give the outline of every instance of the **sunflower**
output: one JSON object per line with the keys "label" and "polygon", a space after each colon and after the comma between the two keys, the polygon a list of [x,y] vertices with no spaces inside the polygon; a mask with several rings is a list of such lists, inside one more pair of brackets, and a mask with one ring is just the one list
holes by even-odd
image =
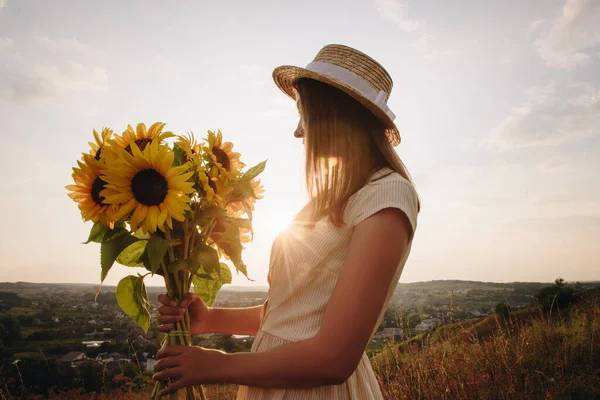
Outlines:
{"label": "sunflower", "polygon": [[230,212],[234,215],[239,216],[245,212],[244,202],[252,212],[257,199],[262,199],[264,194],[264,187],[260,184],[260,180],[255,179],[250,181],[250,185],[254,193],[254,197],[249,197],[243,200],[235,201],[228,203],[227,207]]}
{"label": "sunflower", "polygon": [[118,205],[109,205],[99,193],[105,188],[106,182],[101,178],[102,173],[105,168],[104,164],[96,159],[92,154],[83,154],[82,160],[78,161],[78,167],[74,167],[72,175],[75,184],[66,186],[66,189],[70,190],[69,196],[77,203],[82,216],[85,221],[91,220],[95,223],[99,221],[107,226],[112,226],[112,220],[111,215],[118,209]]}
{"label": "sunflower", "polygon": [[199,156],[201,151],[201,147],[196,141],[192,133],[189,133],[187,136],[179,135],[178,134],[176,142],[178,146],[184,150],[188,159]]}
{"label": "sunflower", "polygon": [[217,176],[219,177],[214,177],[210,180],[209,184],[214,190],[221,202],[219,205],[222,207],[226,206],[228,195],[235,189],[231,185],[231,180],[224,176]]}
{"label": "sunflower", "polygon": [[170,132],[163,132],[162,130],[166,123],[156,122],[147,129],[144,123],[138,123],[135,132],[133,128],[130,124],[122,135],[115,135],[115,139],[113,142],[116,147],[125,149],[130,154],[132,154],[131,144],[135,143],[139,149],[143,151],[149,143],[153,142],[157,138],[159,143],[164,139],[175,136]]}
{"label": "sunflower", "polygon": [[222,133],[218,130],[216,134],[212,131],[208,131],[208,135],[206,140],[206,144],[204,150],[209,162],[213,168],[211,168],[211,174],[214,179],[221,174],[229,178],[235,178],[239,176],[241,167],[242,169],[245,165],[240,160],[240,154],[233,151],[233,144],[230,142],[223,142]]}
{"label": "sunflower", "polygon": [[131,154],[123,148],[119,153],[119,161],[109,165],[102,177],[107,183],[106,188],[101,194],[106,197],[105,202],[111,204],[121,204],[121,208],[113,215],[113,219],[120,219],[125,217],[133,211],[130,218],[131,229],[135,231],[141,226],[143,233],[154,232],[158,229],[165,230],[165,224],[172,229],[172,218],[182,222],[185,218],[184,212],[191,209],[189,205],[191,199],[187,196],[194,191],[193,182],[189,180],[194,172],[187,172],[189,164],[173,167],[174,153],[167,146],[159,145],[158,141],[154,140],[142,151],[135,142],[131,142]]}
{"label": "sunflower", "polygon": [[196,169],[198,184],[199,189],[198,192],[205,197],[205,203],[207,206],[212,205],[216,205],[222,207],[224,206],[224,202],[223,197],[219,194],[217,194],[217,187],[211,178],[207,175],[205,170],[202,165],[198,165]]}
{"label": "sunflower", "polygon": [[95,139],[95,143],[90,141],[89,144],[91,149],[90,153],[97,162],[103,159],[106,154],[103,154],[103,150],[105,150],[109,140],[113,134],[112,130],[108,128],[102,128],[100,136],[94,128],[93,133]]}

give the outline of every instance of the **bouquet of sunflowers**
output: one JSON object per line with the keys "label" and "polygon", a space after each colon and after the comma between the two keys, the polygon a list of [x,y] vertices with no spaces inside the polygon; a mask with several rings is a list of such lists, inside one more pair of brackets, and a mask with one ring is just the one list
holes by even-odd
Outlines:
{"label": "bouquet of sunflowers", "polygon": [[[150,324],[150,307],[144,283],[145,276],[157,274],[163,276],[169,296],[179,302],[192,288],[210,307],[223,284],[231,283],[232,276],[229,265],[220,261],[224,258],[249,279],[242,257],[243,243],[250,241],[252,234],[252,214],[256,200],[262,198],[263,189],[256,177],[265,169],[266,161],[242,172],[245,166],[240,160],[240,154],[233,152],[233,143],[223,142],[222,133],[209,131],[203,143],[197,143],[192,133],[178,136],[162,130],[166,124],[157,122],[147,128],[142,122],[134,129],[129,125],[122,135],[114,135],[112,130],[104,128],[99,135],[94,129],[95,142],[90,142],[91,150],[83,154],[72,174],[74,184],[67,186],[71,198],[77,203],[83,219],[94,222],[87,243],[93,242],[100,243],[101,283],[115,262],[125,266],[146,268],[147,273],[127,276],[118,283],[116,295],[119,306],[147,332]],[[170,344],[190,345],[190,318],[186,311],[184,318],[163,340],[163,346]],[[200,397],[204,399],[203,388],[186,388],[186,399],[195,399],[198,389]],[[163,385],[160,381],[155,387],[151,398],[156,398]],[[171,137],[172,146],[166,141]]]}

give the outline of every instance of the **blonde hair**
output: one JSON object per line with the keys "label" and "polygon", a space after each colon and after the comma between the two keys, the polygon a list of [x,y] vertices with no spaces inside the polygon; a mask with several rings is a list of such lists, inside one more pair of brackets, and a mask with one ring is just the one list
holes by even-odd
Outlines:
{"label": "blonde hair", "polygon": [[411,182],[410,175],[400,158],[386,138],[384,126],[367,108],[342,91],[327,84],[312,79],[302,78],[295,85],[300,100],[299,107],[303,119],[306,156],[305,176],[307,188],[311,201],[311,219],[316,222],[327,215],[335,226],[342,226],[344,209],[349,198],[367,183],[372,174],[382,167],[389,167]]}

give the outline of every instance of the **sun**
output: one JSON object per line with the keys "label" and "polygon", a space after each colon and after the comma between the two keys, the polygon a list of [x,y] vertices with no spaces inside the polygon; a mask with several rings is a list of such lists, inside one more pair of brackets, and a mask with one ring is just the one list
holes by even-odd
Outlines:
{"label": "sun", "polygon": [[280,207],[262,212],[260,217],[255,219],[256,228],[257,228],[264,232],[271,237],[275,237],[289,226],[298,210],[294,210]]}

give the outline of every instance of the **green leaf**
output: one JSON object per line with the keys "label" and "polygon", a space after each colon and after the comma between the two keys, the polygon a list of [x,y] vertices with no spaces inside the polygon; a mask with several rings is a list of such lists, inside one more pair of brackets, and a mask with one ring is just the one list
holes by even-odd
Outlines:
{"label": "green leaf", "polygon": [[232,275],[228,265],[220,262],[219,271],[214,271],[210,274],[195,274],[192,279],[194,286],[194,292],[210,307],[214,302],[221,287],[225,284],[230,284],[232,280]]}
{"label": "green leaf", "polygon": [[232,202],[241,201],[245,200],[251,197],[256,198],[254,190],[249,182],[240,181],[234,184],[232,192],[228,196],[228,201]]}
{"label": "green leaf", "polygon": [[185,164],[187,160],[187,156],[184,150],[176,143],[175,143],[173,147],[174,156],[173,167],[181,166],[181,165]]}
{"label": "green leaf", "polygon": [[168,264],[167,268],[168,272],[173,273],[174,273],[180,270],[187,270],[188,268],[188,260],[177,260],[173,262]]}
{"label": "green leaf", "polygon": [[116,260],[119,264],[130,267],[144,267],[144,263],[142,257],[146,248],[148,241],[146,240],[138,240],[121,251]]}
{"label": "green leaf", "polygon": [[228,220],[224,220],[225,226],[225,230],[222,234],[215,238],[216,243],[220,250],[222,250],[232,262],[236,268],[237,271],[242,273],[248,278],[246,267],[242,260],[242,252],[243,248],[240,239],[239,229],[236,224]]}
{"label": "green leaf", "polygon": [[164,259],[166,253],[170,245],[168,240],[162,238],[156,234],[153,234],[148,241],[146,248],[148,259],[150,266],[150,271],[154,273],[160,268],[160,264]]}
{"label": "green leaf", "polygon": [[232,280],[232,274],[230,269],[228,265],[224,263],[220,263],[220,276],[222,284],[231,284]]}
{"label": "green leaf", "polygon": [[229,220],[239,228],[242,228],[250,230],[252,229],[252,222],[250,219],[246,218],[229,218]]}
{"label": "green leaf", "polygon": [[263,172],[266,166],[267,160],[264,161],[247,170],[240,179],[242,181],[249,181],[253,179],[261,173]]}
{"label": "green leaf", "polygon": [[151,235],[148,233],[144,233],[142,229],[140,228],[132,235],[135,237],[139,239],[149,239]]}
{"label": "green leaf", "polygon": [[146,290],[142,276],[135,276],[131,275],[122,279],[118,284],[116,290],[116,297],[119,305],[126,314],[133,318],[136,323],[147,333],[150,323],[150,304],[148,300]]}
{"label": "green leaf", "polygon": [[[204,272],[210,274],[213,272],[219,272],[219,257],[216,249],[203,243],[199,243],[201,244],[196,245],[194,249],[191,253],[189,258],[197,262]],[[193,273],[198,272],[196,270],[192,271]]]}
{"label": "green leaf", "polygon": [[119,227],[115,229],[107,231],[104,235],[102,240],[100,252],[101,258],[101,282],[103,282],[112,266],[122,251],[132,244],[140,240],[132,235],[124,228]]}
{"label": "green leaf", "polygon": [[220,217],[227,215],[227,211],[223,208],[216,206],[211,206],[199,211],[195,216],[194,223],[198,225],[203,226],[211,221],[215,218]]}
{"label": "green leaf", "polygon": [[207,306],[211,307],[215,300],[219,290],[222,286],[221,282],[214,280],[209,280],[194,276],[192,280],[194,285],[194,292],[199,296],[200,296]]}
{"label": "green leaf", "polygon": [[96,222],[91,229],[90,232],[89,236],[87,241],[82,244],[87,244],[91,242],[101,243],[104,235],[109,229],[107,226],[100,222]]}

